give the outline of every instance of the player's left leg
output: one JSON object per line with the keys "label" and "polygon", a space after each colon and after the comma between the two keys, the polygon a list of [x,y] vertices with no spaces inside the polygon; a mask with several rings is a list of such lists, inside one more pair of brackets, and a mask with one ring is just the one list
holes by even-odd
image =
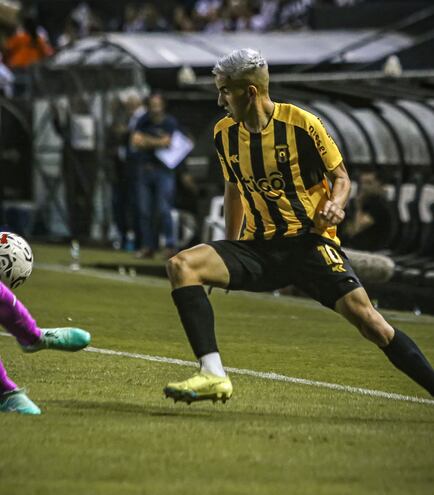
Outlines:
{"label": "player's left leg", "polygon": [[15,412],[23,414],[29,414],[36,415],[41,413],[40,409],[28,398],[24,390],[18,388],[18,387],[8,376],[5,367],[0,359],[0,412]]}
{"label": "player's left leg", "polygon": [[403,332],[396,328],[392,327],[372,305],[364,288],[360,287],[343,296],[336,302],[335,309],[359,330],[364,337],[378,345],[395,367],[405,373],[434,396],[434,370],[425,356],[413,340]]}
{"label": "player's left leg", "polygon": [[8,377],[6,369],[4,365],[0,359],[0,398],[2,394],[10,392],[18,388],[18,386]]}
{"label": "player's left leg", "polygon": [[217,344],[214,326],[214,313],[203,286],[207,284],[224,287],[229,283],[229,273],[223,261],[211,246],[202,244],[183,251],[170,259],[167,265],[168,275],[173,288],[172,296],[191,347],[200,364],[201,371],[185,381],[169,383],[164,390],[166,396],[189,403],[200,400],[220,400],[224,402],[232,396],[232,385],[224,370]]}
{"label": "player's left leg", "polygon": [[4,327],[8,332],[14,335],[24,352],[35,352],[44,349],[54,349],[68,351],[77,351],[82,349],[90,343],[90,334],[82,329],[74,328],[66,328],[40,329],[25,306],[20,302],[8,287],[0,282],[0,325]]}

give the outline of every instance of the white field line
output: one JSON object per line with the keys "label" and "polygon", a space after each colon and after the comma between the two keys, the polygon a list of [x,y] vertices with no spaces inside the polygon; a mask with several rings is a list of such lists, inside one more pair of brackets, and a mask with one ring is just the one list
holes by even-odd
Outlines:
{"label": "white field line", "polygon": [[[132,277],[128,275],[122,275],[114,271],[92,268],[82,268],[77,271],[73,271],[67,266],[59,264],[41,263],[35,263],[34,267],[37,269],[74,276],[82,276],[130,284],[142,285],[150,288],[155,287],[170,289],[169,280],[149,275],[142,275]],[[231,293],[231,297],[246,296],[250,298],[258,298],[290,303],[296,302],[297,305],[306,306],[313,310],[326,311],[331,311],[315,301],[307,298],[295,298],[290,296],[280,297],[276,298],[273,294],[259,293],[240,291],[235,291]],[[119,266],[123,265],[119,262]],[[222,291],[224,289],[216,289]]]}
{"label": "white field line", "polygon": [[[381,391],[325,382],[293,377],[288,376],[271,372],[263,372],[247,369],[228,367],[224,367],[229,373],[269,380],[311,386],[372,397],[384,398],[390,400],[411,402],[425,404],[434,405],[434,400],[421,398],[413,396],[409,396]],[[134,353],[92,347],[88,347],[83,351],[113,356],[124,357],[135,359],[139,359],[147,361],[181,366],[198,367],[197,362],[159,356]],[[0,332],[0,336],[9,337],[12,335],[6,333]]]}
{"label": "white field line", "polygon": [[[132,277],[128,275],[123,275],[111,270],[105,270],[93,268],[82,268],[77,271],[73,271],[67,266],[59,264],[41,263],[35,263],[34,267],[37,269],[74,276],[82,276],[130,284],[134,284],[149,287],[170,288],[168,280],[149,275],[142,275]],[[329,312],[330,310],[324,307],[312,299],[288,296],[277,297],[274,295],[266,293],[258,293],[242,291],[235,291],[231,293],[231,297],[248,297],[252,299],[271,300],[285,304],[303,306],[315,311]],[[388,320],[433,325],[434,319],[431,315],[423,315],[415,316],[406,312],[401,315],[399,311],[385,310],[381,312],[387,315]],[[118,266],[122,266],[121,262]]]}

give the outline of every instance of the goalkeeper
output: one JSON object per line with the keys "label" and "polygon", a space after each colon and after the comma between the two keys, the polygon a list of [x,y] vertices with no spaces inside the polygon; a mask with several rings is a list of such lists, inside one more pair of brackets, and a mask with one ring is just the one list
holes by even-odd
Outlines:
{"label": "goalkeeper", "polygon": [[[66,351],[79,351],[89,344],[91,337],[89,333],[77,328],[63,328],[43,329],[39,328],[29,312],[6,285],[0,282],[0,325],[15,337],[23,352],[31,353],[46,349],[54,349]],[[18,387],[8,376],[2,361],[0,359],[0,412],[13,412],[36,415],[41,414],[41,409],[28,398],[24,389]]]}

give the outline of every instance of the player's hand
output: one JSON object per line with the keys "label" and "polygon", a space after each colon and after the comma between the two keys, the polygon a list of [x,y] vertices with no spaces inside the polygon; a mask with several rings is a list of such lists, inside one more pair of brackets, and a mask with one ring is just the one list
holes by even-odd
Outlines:
{"label": "player's hand", "polygon": [[167,134],[164,134],[160,139],[160,146],[163,147],[169,147],[171,143],[171,136]]}
{"label": "player's hand", "polygon": [[319,212],[319,216],[321,223],[324,223],[324,226],[327,227],[335,226],[339,224],[344,220],[345,216],[345,211],[340,207],[336,204],[329,200],[327,200],[323,208]]}
{"label": "player's hand", "polygon": [[143,134],[136,132],[134,132],[131,138],[131,145],[138,148],[145,148],[147,143],[146,138]]}

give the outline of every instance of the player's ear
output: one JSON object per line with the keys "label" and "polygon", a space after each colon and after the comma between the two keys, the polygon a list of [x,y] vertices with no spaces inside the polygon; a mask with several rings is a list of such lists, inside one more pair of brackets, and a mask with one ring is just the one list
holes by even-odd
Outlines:
{"label": "player's ear", "polygon": [[258,95],[258,91],[257,87],[253,85],[249,85],[247,89],[248,93],[248,95],[251,99],[255,99]]}

